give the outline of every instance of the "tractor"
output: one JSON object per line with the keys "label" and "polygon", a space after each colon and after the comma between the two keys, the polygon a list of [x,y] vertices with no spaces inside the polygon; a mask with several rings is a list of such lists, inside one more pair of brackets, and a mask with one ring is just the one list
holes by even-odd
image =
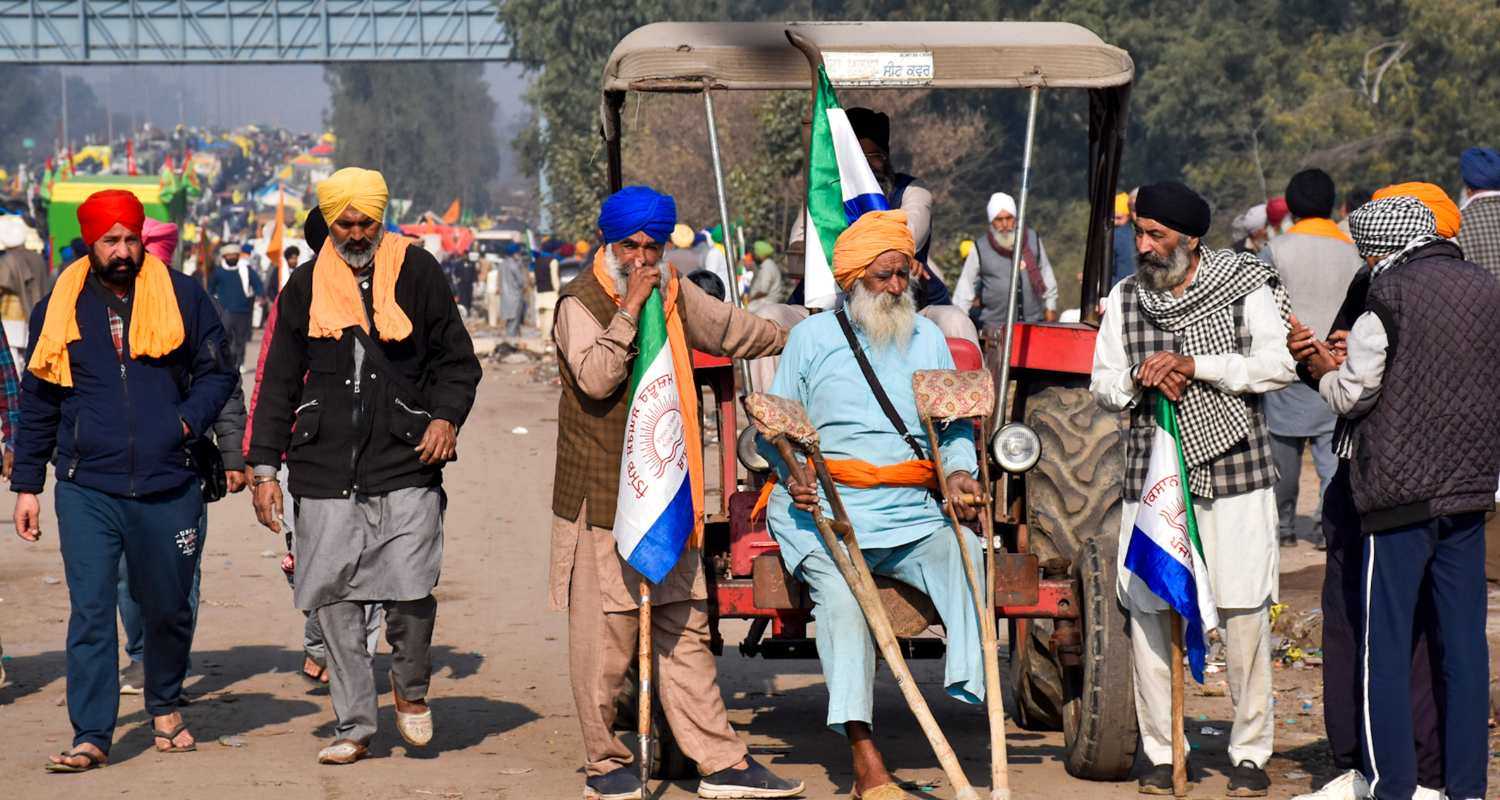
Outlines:
{"label": "tractor", "polygon": [[[982,337],[983,352],[965,340],[949,340],[959,369],[991,369],[997,385],[996,434],[978,447],[997,467],[991,512],[1006,544],[993,575],[1000,614],[1008,625],[1009,687],[1014,696],[1013,718],[1023,729],[1064,731],[1066,771],[1090,780],[1124,780],[1132,768],[1138,742],[1127,619],[1115,593],[1123,466],[1119,419],[1097,407],[1088,390],[1100,300],[1110,287],[1112,209],[1134,67],[1130,55],[1077,25],[1045,22],[879,22],[663,23],[639,27],[617,43],[605,66],[601,114],[611,192],[623,187],[622,111],[629,92],[702,94],[721,221],[729,231],[730,217],[712,98],[722,91],[810,90],[813,57],[823,60],[835,85],[887,90],[1016,89],[1030,95],[1018,225],[1024,230],[1037,114],[1043,89],[1087,91],[1089,215],[1079,323],[1012,324]],[[807,632],[811,606],[804,589],[784,570],[775,541],[750,515],[766,464],[755,453],[752,427],[742,429],[737,402],[749,380],[739,364],[697,352],[694,365],[698,383],[713,392],[712,412],[717,429],[719,503],[708,509],[705,549],[715,652],[723,652],[717,621],[736,618],[752,620],[740,653],[769,658],[814,658],[817,650]],[[880,589],[910,658],[941,655],[941,639],[917,638],[937,617],[925,595],[891,580]],[[736,264],[734,240],[725,236],[728,261]],[[729,302],[740,301],[731,280]]]}

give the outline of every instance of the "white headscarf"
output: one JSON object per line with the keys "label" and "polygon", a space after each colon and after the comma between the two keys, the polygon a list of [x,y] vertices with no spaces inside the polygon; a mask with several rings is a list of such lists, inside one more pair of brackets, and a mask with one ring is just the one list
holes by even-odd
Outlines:
{"label": "white headscarf", "polygon": [[993,221],[1001,212],[1007,212],[1013,216],[1017,216],[1017,208],[1015,200],[1011,195],[1001,192],[995,192],[989,199],[986,207],[987,221]]}

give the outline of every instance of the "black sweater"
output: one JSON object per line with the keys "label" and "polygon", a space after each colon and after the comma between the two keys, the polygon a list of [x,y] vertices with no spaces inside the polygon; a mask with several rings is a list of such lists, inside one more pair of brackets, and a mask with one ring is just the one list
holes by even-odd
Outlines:
{"label": "black sweater", "polygon": [[[374,327],[366,338],[358,327],[347,328],[339,339],[311,338],[307,334],[314,261],[297,268],[280,295],[277,321],[266,360],[254,416],[248,461],[256,465],[279,465],[284,453],[290,470],[290,491],[298,497],[331,498],[390,492],[397,489],[441,484],[441,465],[422,465],[415,450],[432,418],[446,420],[460,427],[471,410],[482,371],[443,274],[430,254],[416,246],[409,247],[395,289],[395,300],[413,324],[412,334],[398,342],[381,341]],[[355,379],[354,343],[358,339],[373,343],[378,352],[366,352],[358,383]],[[363,287],[368,309],[369,287]]]}

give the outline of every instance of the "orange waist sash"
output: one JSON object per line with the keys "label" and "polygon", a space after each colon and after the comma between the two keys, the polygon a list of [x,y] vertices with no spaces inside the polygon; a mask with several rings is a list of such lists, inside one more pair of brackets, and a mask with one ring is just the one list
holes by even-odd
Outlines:
{"label": "orange waist sash", "polygon": [[[830,459],[825,461],[829,472],[835,483],[853,488],[872,488],[882,486],[887,487],[940,489],[936,466],[932,460],[914,460],[883,466],[879,466],[857,459]],[[778,478],[773,472],[761,491],[751,515],[752,519],[759,518],[764,512]]]}

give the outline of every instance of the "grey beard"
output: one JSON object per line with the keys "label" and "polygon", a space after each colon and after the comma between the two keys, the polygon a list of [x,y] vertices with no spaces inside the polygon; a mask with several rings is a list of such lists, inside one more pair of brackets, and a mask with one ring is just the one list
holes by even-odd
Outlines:
{"label": "grey beard", "polygon": [[379,230],[371,240],[370,245],[365,251],[358,253],[346,250],[342,243],[335,241],[333,243],[336,252],[352,270],[362,270],[369,266],[373,261],[384,234],[384,230]]}
{"label": "grey beard", "polygon": [[1137,273],[1142,284],[1150,290],[1161,292],[1169,291],[1182,284],[1191,266],[1191,257],[1186,247],[1180,244],[1165,261],[1150,253],[1138,256],[1138,264]]}
{"label": "grey beard", "polygon": [[[616,256],[610,246],[605,245],[602,252],[605,265],[609,274],[614,276],[616,292],[622,297],[627,293],[629,269],[625,268]],[[661,268],[661,278],[659,288],[664,291],[670,278],[670,270],[659,264]]]}
{"label": "grey beard", "polygon": [[916,312],[913,292],[909,284],[907,291],[898,297],[884,292],[874,292],[866,288],[862,283],[856,282],[848,297],[847,308],[850,319],[866,336],[875,349],[885,349],[898,345],[905,347],[909,342],[914,328]]}

